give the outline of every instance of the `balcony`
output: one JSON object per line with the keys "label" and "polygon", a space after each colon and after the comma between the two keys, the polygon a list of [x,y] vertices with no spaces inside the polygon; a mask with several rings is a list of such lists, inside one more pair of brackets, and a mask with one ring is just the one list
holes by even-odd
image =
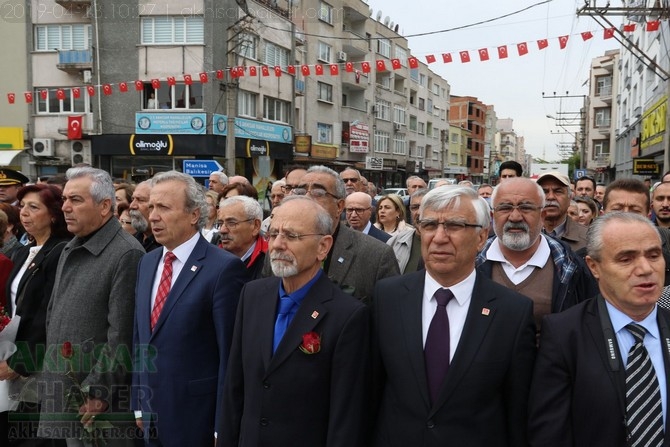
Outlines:
{"label": "balcony", "polygon": [[89,49],[85,50],[58,50],[58,61],[57,68],[68,73],[75,74],[83,70],[88,70],[92,69],[93,62],[92,57],[92,51]]}
{"label": "balcony", "polygon": [[365,36],[347,27],[347,24],[343,24],[343,29],[342,50],[352,58],[360,58],[366,56],[369,50],[369,42]]}

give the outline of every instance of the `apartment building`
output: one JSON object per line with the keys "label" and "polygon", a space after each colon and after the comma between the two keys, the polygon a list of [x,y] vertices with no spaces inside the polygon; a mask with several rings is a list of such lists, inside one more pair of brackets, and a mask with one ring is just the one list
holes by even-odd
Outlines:
{"label": "apartment building", "polygon": [[468,136],[467,145],[468,156],[467,163],[467,167],[470,179],[474,183],[483,183],[484,161],[484,156],[486,129],[487,106],[476,98],[469,96],[451,96],[450,111],[450,123],[460,127],[466,128],[472,133]]}

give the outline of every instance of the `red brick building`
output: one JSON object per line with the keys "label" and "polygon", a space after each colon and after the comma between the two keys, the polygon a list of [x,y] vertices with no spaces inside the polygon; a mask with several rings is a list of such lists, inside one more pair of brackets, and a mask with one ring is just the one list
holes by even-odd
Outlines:
{"label": "red brick building", "polygon": [[467,128],[470,132],[467,143],[467,166],[469,174],[469,179],[474,183],[482,183],[483,179],[485,152],[486,116],[487,106],[476,98],[469,96],[456,96],[452,95],[451,99],[449,120],[450,124],[460,127]]}

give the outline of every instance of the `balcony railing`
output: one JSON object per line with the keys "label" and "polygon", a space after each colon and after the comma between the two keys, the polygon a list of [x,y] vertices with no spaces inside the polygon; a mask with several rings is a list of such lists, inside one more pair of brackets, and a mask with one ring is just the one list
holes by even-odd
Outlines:
{"label": "balcony railing", "polygon": [[91,49],[85,50],[58,50],[58,61],[57,68],[64,71],[71,72],[87,69],[91,69],[93,60]]}

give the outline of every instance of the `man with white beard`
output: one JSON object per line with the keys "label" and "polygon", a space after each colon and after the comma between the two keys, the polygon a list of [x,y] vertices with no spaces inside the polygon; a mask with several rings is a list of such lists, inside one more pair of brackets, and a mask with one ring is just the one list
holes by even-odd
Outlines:
{"label": "man with white beard", "polygon": [[599,293],[597,284],[581,257],[575,255],[566,243],[542,234],[543,220],[545,212],[545,196],[541,187],[532,180],[524,178],[512,178],[502,183],[494,190],[491,200],[493,207],[494,226],[496,237],[490,238],[477,257],[477,265],[479,270],[495,281],[532,299],[534,303],[534,314],[538,331],[539,332],[543,315],[560,312]]}

